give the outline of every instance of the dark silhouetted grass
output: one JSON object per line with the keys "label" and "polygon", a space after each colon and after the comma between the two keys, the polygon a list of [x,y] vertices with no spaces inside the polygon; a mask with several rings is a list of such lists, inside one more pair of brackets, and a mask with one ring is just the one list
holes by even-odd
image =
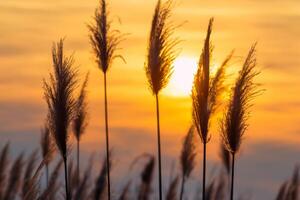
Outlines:
{"label": "dark silhouetted grass", "polygon": [[191,173],[195,166],[196,149],[194,137],[194,128],[195,127],[191,126],[184,140],[180,158],[181,164],[181,169],[182,173],[181,176],[181,181],[180,200],[182,200],[183,199],[184,189],[186,179],[188,179]]}
{"label": "dark silhouetted grass", "polygon": [[208,27],[207,32],[206,38],[204,42],[204,46],[199,61],[197,73],[195,74],[194,83],[192,91],[193,117],[194,124],[198,133],[203,144],[203,174],[202,199],[205,199],[206,170],[206,146],[210,139],[209,130],[211,116],[215,113],[220,103],[220,97],[224,89],[223,83],[225,79],[225,71],[226,67],[232,56],[232,53],[229,55],[218,69],[214,77],[212,76],[211,71],[211,60],[213,47],[210,41],[213,23],[213,19],[210,19]]}
{"label": "dark silhouetted grass", "polygon": [[[108,15],[107,4],[105,0],[100,0],[100,5],[98,9],[96,9],[94,19],[94,24],[89,25],[88,27],[90,31],[90,39],[93,50],[96,58],[96,62],[99,68],[103,72],[104,76],[104,93],[105,121],[106,143],[106,150],[107,166],[111,165],[108,163],[110,159],[109,156],[109,141],[108,118],[108,113],[107,90],[107,70],[111,67],[113,60],[117,57],[121,58],[124,60],[122,56],[115,53],[123,37],[120,34],[118,30],[112,30],[111,25],[111,21],[108,20]],[[108,199],[111,200],[110,181],[110,169],[111,168],[107,167],[108,191]]]}
{"label": "dark silhouetted grass", "polygon": [[88,73],[82,85],[78,99],[76,101],[75,109],[75,113],[73,123],[73,132],[75,136],[77,143],[77,171],[76,169],[77,177],[77,183],[80,179],[80,142],[81,138],[85,131],[87,124],[87,105],[86,94],[86,90],[88,79]]}
{"label": "dark silhouetted grass", "polygon": [[179,42],[177,40],[172,38],[172,35],[175,27],[170,23],[169,19],[171,15],[171,11],[172,1],[170,0],[163,3],[159,0],[158,0],[152,20],[151,29],[148,43],[148,47],[147,60],[145,66],[146,73],[149,85],[152,92],[156,99],[157,128],[157,137],[158,159],[158,167],[159,171],[158,175],[159,185],[159,199],[162,200],[162,180],[161,157],[161,142],[160,125],[159,102],[159,92],[168,84],[172,71],[172,66],[176,56],[174,49],[175,45]]}
{"label": "dark silhouetted grass", "polygon": [[54,72],[50,74],[50,79],[48,82],[44,81],[44,92],[46,101],[48,106],[49,124],[49,128],[58,149],[64,162],[65,172],[65,181],[66,199],[70,200],[68,188],[67,160],[68,156],[68,148],[69,130],[70,124],[74,116],[74,111],[76,103],[74,96],[74,92],[77,82],[77,72],[73,66],[74,60],[72,56],[68,57],[64,56],[64,49],[63,40],[61,39],[58,43],[54,44],[52,50],[53,68]]}
{"label": "dark silhouetted grass", "polygon": [[249,117],[249,109],[252,105],[251,102],[253,99],[259,92],[257,89],[258,85],[253,82],[255,78],[259,73],[255,70],[256,65],[255,48],[256,45],[253,45],[250,50],[237,79],[231,93],[231,98],[227,110],[224,115],[224,118],[221,125],[222,135],[224,143],[231,154],[232,159],[231,170],[231,200],[233,200],[234,184],[234,174],[235,160],[235,156],[239,149],[242,141],[242,138],[248,126],[247,121]]}
{"label": "dark silhouetted grass", "polygon": [[54,152],[53,143],[51,136],[50,130],[49,127],[49,122],[47,118],[45,125],[41,132],[42,134],[40,144],[41,146],[42,156],[45,163],[46,180],[46,184],[48,184],[49,174],[49,163],[50,163]]}

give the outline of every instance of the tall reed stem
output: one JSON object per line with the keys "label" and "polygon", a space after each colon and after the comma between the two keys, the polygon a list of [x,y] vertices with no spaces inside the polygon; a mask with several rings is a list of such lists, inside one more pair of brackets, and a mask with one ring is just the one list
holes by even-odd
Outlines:
{"label": "tall reed stem", "polygon": [[67,164],[67,160],[68,159],[64,158],[64,162],[65,176],[65,188],[66,196],[66,200],[70,200],[69,192],[68,187],[68,173]]}
{"label": "tall reed stem", "polygon": [[231,198],[229,199],[233,200],[234,186],[234,174],[235,160],[235,153],[232,153],[232,164],[231,179]]}
{"label": "tall reed stem", "polygon": [[206,196],[205,192],[206,188],[205,190],[206,184],[206,143],[204,140],[203,147],[203,181],[202,185],[203,183],[202,187],[203,185],[202,190],[202,200],[205,200]]}
{"label": "tall reed stem", "polygon": [[156,99],[156,103],[157,119],[157,138],[158,154],[158,164],[159,170],[158,168],[159,174],[159,200],[162,200],[162,181],[161,164],[161,149],[160,132],[160,123],[159,106],[159,101],[158,94],[155,95]]}
{"label": "tall reed stem", "polygon": [[106,73],[104,73],[104,87],[105,105],[105,122],[106,140],[106,157],[107,175],[107,184],[108,196],[108,200],[110,200],[111,195],[110,190],[111,192],[110,185],[110,168],[109,147],[109,141],[108,124],[108,117],[107,100],[107,86]]}
{"label": "tall reed stem", "polygon": [[180,200],[184,199],[183,198],[184,189],[185,181],[185,177],[183,174],[182,179],[181,187],[180,196]]}

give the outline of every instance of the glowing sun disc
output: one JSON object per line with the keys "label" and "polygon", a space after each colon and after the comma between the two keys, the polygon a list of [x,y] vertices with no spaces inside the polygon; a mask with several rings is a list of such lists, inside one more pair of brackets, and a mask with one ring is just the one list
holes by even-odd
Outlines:
{"label": "glowing sun disc", "polygon": [[175,60],[174,63],[173,73],[171,77],[170,81],[165,91],[165,94],[173,96],[189,96],[191,93],[192,86],[193,84],[194,76],[197,70],[197,59],[191,57],[187,57],[183,56],[185,57],[180,57]]}

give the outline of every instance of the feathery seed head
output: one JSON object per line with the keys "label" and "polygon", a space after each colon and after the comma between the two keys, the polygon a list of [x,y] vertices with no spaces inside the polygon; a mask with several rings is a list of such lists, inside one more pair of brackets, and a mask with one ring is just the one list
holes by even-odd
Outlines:
{"label": "feathery seed head", "polygon": [[228,56],[219,68],[215,76],[213,78],[210,71],[211,65],[211,57],[213,48],[210,41],[213,23],[213,18],[211,18],[209,22],[207,33],[202,52],[199,62],[198,67],[197,73],[195,74],[194,83],[192,91],[193,115],[194,124],[202,142],[207,143],[210,139],[208,134],[209,130],[211,116],[215,113],[217,108],[219,104],[219,98],[222,93],[224,89],[225,72],[229,61],[232,57],[232,53]]}
{"label": "feathery seed head", "polygon": [[94,24],[87,25],[90,32],[90,40],[96,59],[98,66],[105,74],[111,66],[114,59],[118,57],[124,60],[122,56],[116,54],[116,50],[118,50],[118,47],[123,38],[123,37],[118,30],[111,30],[111,21],[108,21],[108,17],[109,13],[107,9],[107,4],[105,0],[101,0],[99,8],[95,9]]}
{"label": "feathery seed head", "polygon": [[180,156],[181,162],[181,167],[183,176],[189,177],[190,174],[194,168],[195,164],[196,150],[196,148],[194,140],[194,126],[191,126],[184,140],[184,141],[181,153],[181,158]]}
{"label": "feathery seed head", "polygon": [[240,72],[231,93],[231,99],[228,106],[227,110],[221,123],[221,128],[223,140],[228,150],[232,153],[236,153],[239,149],[241,144],[242,138],[248,126],[247,120],[249,116],[249,109],[252,105],[251,106],[251,102],[261,91],[257,89],[258,85],[254,81],[255,77],[260,73],[255,70],[256,62],[255,52],[256,44],[251,47],[251,48]]}
{"label": "feathery seed head", "polygon": [[146,61],[145,66],[146,73],[150,88],[153,94],[158,94],[160,90],[164,88],[168,84],[172,71],[173,67],[173,63],[177,55],[174,49],[178,42],[178,40],[171,37],[174,31],[175,26],[170,23],[169,19],[171,16],[171,12],[172,0],[169,0],[163,4],[159,0],[156,6],[155,11],[152,22],[148,46],[148,52]]}
{"label": "feathery seed head", "polygon": [[78,141],[80,140],[81,136],[84,132],[87,125],[87,109],[86,94],[86,90],[89,74],[87,74],[80,91],[80,94],[76,102],[75,109],[75,113],[73,123],[73,132],[75,136]]}
{"label": "feathery seed head", "polygon": [[63,54],[63,40],[61,39],[58,43],[53,45],[52,53],[54,73],[50,75],[50,81],[44,81],[44,93],[46,101],[48,106],[49,118],[49,127],[50,131],[61,154],[64,159],[67,155],[68,133],[68,129],[71,122],[74,116],[75,101],[73,95],[75,89],[77,84],[77,71],[73,68],[74,61],[73,56],[65,57]]}

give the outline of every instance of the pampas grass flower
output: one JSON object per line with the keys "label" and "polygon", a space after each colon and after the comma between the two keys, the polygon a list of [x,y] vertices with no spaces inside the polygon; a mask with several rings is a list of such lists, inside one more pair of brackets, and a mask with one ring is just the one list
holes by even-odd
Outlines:
{"label": "pampas grass flower", "polygon": [[50,81],[44,81],[44,93],[46,101],[48,106],[49,118],[49,128],[54,140],[57,147],[63,160],[65,169],[65,181],[66,199],[70,200],[68,189],[67,161],[68,153],[69,127],[72,120],[74,116],[75,101],[74,96],[74,91],[76,87],[77,83],[77,72],[73,66],[74,60],[72,56],[68,57],[64,56],[63,46],[63,41],[62,38],[59,42],[53,45],[52,52],[53,66],[54,72],[50,74]]}
{"label": "pampas grass flower", "polygon": [[42,152],[42,156],[44,161],[45,166],[46,178],[46,183],[48,186],[49,172],[49,164],[51,161],[54,150],[53,142],[51,136],[50,130],[49,127],[49,123],[47,119],[43,129],[41,131],[41,137],[40,144]]}
{"label": "pampas grass flower", "polygon": [[249,110],[252,104],[251,103],[254,97],[261,91],[257,89],[257,85],[254,81],[255,77],[260,73],[255,70],[256,64],[256,58],[255,54],[256,50],[256,45],[253,45],[250,50],[241,70],[240,71],[233,88],[231,94],[231,98],[229,102],[227,110],[224,115],[221,125],[222,138],[227,149],[231,154],[232,159],[231,170],[231,200],[233,199],[234,185],[234,178],[235,156],[238,151],[239,151],[244,133],[246,132],[248,125],[247,121],[249,117]]}
{"label": "pampas grass flower", "polygon": [[106,144],[107,172],[107,177],[108,181],[107,185],[108,193],[108,199],[110,200],[110,171],[109,162],[110,158],[109,157],[109,141],[108,118],[108,114],[107,91],[107,72],[112,65],[113,60],[118,57],[124,60],[122,56],[116,54],[119,45],[123,38],[123,37],[118,30],[112,30],[111,25],[111,21],[108,20],[108,15],[107,4],[105,0],[100,0],[100,6],[96,9],[94,19],[94,24],[88,25],[90,33],[90,40],[96,60],[97,65],[104,75],[104,93],[105,121]]}
{"label": "pampas grass flower", "polygon": [[184,187],[186,179],[190,176],[191,173],[195,166],[196,148],[196,146],[194,140],[194,126],[191,126],[184,140],[180,158],[182,175],[180,196],[180,200],[182,200],[183,199]]}
{"label": "pampas grass flower", "polygon": [[88,74],[87,74],[83,83],[81,87],[80,94],[76,101],[75,109],[75,113],[73,121],[73,132],[77,142],[77,183],[80,179],[80,153],[80,143],[81,137],[84,133],[87,125],[87,109],[86,94],[86,90],[88,79]]}
{"label": "pampas grass flower", "polygon": [[158,0],[153,17],[148,45],[148,50],[147,59],[145,67],[146,74],[151,91],[156,98],[157,125],[157,133],[158,163],[159,175],[158,173],[159,187],[159,199],[162,200],[162,183],[161,160],[161,152],[160,131],[159,108],[159,92],[168,84],[170,77],[172,73],[172,66],[175,59],[176,55],[174,48],[178,41],[172,37],[173,32],[175,27],[170,23],[169,19],[171,15],[171,11],[172,1],[170,0],[162,4],[160,0]]}
{"label": "pampas grass flower", "polygon": [[215,76],[213,78],[210,71],[211,69],[211,60],[213,47],[212,47],[210,39],[212,30],[213,22],[213,18],[211,18],[208,26],[206,38],[204,42],[204,46],[199,61],[197,73],[195,74],[194,83],[192,91],[193,117],[194,125],[198,133],[203,144],[203,174],[202,199],[205,199],[206,168],[206,145],[210,139],[209,131],[210,123],[211,116],[215,113],[219,105],[220,97],[224,89],[225,71],[228,64],[231,58],[233,53],[230,53],[229,55],[218,69]]}

